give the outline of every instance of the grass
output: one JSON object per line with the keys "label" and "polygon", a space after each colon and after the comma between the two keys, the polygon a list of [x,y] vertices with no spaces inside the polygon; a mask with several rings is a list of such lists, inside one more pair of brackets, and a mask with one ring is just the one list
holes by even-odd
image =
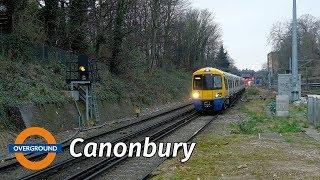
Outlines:
{"label": "grass", "polygon": [[[264,96],[270,97],[272,95],[266,95],[264,91],[260,89],[256,88],[251,88],[247,90],[243,98],[250,99],[245,103],[244,103],[242,109],[241,107],[241,112],[247,115],[247,119],[240,122],[234,123],[231,124],[232,132],[236,133],[245,134],[254,134],[266,132],[289,133],[293,133],[300,132],[303,127],[307,127],[308,125],[304,119],[304,114],[306,111],[306,106],[292,107],[290,109],[290,118],[284,118],[268,115],[268,111],[274,111],[274,107],[269,105],[274,100],[271,98],[260,98]],[[268,108],[272,108],[271,110]]]}
{"label": "grass", "polygon": [[[189,161],[185,163],[180,163],[178,158],[171,160],[162,165],[153,178],[157,180],[164,179],[217,179],[221,178],[250,179],[268,179],[272,177],[280,179],[303,177],[309,177],[316,173],[318,178],[320,174],[309,165],[317,163],[319,157],[315,157],[311,159],[307,157],[309,150],[313,150],[320,147],[319,143],[314,142],[303,136],[295,136],[291,134],[285,135],[284,138],[286,143],[275,141],[262,141],[258,140],[257,136],[238,134],[223,136],[219,136],[211,134],[198,137],[196,149]],[[308,170],[302,169],[306,167],[311,168]],[[297,155],[296,152],[301,152],[301,155]]]}
{"label": "grass", "polygon": [[310,94],[320,94],[320,88],[316,87],[318,88],[311,88],[310,90]]}
{"label": "grass", "polygon": [[[121,76],[111,76],[107,68],[103,63],[100,68],[101,82],[96,87],[96,92],[100,107],[103,112],[106,109],[112,109],[111,113],[106,110],[107,113],[103,114],[111,118],[124,117],[132,114],[131,111],[135,105],[136,106],[143,108],[159,104],[163,104],[168,102],[177,101],[187,97],[191,86],[190,82],[191,73],[180,70],[157,70],[151,73],[144,69],[138,67]],[[65,68],[63,64],[53,60],[47,62],[32,60],[7,60],[10,58],[0,57],[0,67],[3,69],[0,72],[0,120],[0,128],[16,125],[9,116],[10,109],[31,103],[41,107],[46,107],[50,104],[57,105],[57,109],[61,106],[71,102],[63,93],[66,89],[65,76]]]}
{"label": "grass", "polygon": [[[273,117],[268,114],[266,105],[270,103],[273,97],[258,89],[259,94],[256,90],[249,89],[242,99],[247,102],[237,104],[239,109],[235,108],[231,110],[230,115],[232,118],[235,113],[245,114],[247,118],[237,123],[232,123],[230,127],[233,133],[229,134],[230,130],[223,119],[219,122],[215,122],[213,130],[208,131],[198,137],[196,147],[189,161],[185,163],[179,163],[182,156],[178,158],[172,159],[163,164],[155,173],[153,179],[252,179],[320,179],[320,174],[316,166],[320,159],[320,144],[302,133],[299,133],[304,126],[306,126],[305,119],[306,108],[303,106],[299,107],[293,106],[290,109],[290,118],[283,118]],[[282,137],[275,139],[261,138],[257,133],[270,132],[282,133]],[[216,135],[215,128],[225,127],[223,135]],[[269,96],[270,98],[259,98],[262,96]]]}

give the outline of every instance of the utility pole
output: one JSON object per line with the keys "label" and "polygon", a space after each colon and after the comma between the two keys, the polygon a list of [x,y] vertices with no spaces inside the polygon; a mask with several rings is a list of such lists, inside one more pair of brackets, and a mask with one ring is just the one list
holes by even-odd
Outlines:
{"label": "utility pole", "polygon": [[268,68],[268,81],[269,81],[268,85],[268,89],[271,90],[272,90],[272,80],[271,82],[272,75],[272,71],[271,73],[272,69],[272,68],[270,64],[271,64],[268,58],[268,66],[267,64]]}
{"label": "utility pole", "polygon": [[292,40],[292,95],[293,101],[299,101],[300,99],[300,94],[299,90],[302,89],[297,86],[301,86],[301,83],[299,83],[298,70],[298,54],[297,35],[297,27],[298,29],[297,22],[297,11],[296,0],[293,0],[293,21]]}

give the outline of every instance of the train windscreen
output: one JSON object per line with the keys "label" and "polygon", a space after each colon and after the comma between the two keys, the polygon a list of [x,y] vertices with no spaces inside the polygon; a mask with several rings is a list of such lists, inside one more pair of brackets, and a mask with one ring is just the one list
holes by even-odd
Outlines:
{"label": "train windscreen", "polygon": [[221,89],[222,87],[222,79],[220,75],[206,74],[204,75],[196,75],[194,76],[194,80],[193,89],[196,90],[214,90]]}

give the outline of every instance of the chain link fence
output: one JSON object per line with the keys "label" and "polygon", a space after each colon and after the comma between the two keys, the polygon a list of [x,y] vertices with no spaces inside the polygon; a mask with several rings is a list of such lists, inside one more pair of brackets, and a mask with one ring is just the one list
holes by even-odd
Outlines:
{"label": "chain link fence", "polygon": [[36,43],[26,42],[22,40],[17,40],[17,38],[12,38],[11,36],[0,34],[0,49],[2,57],[4,57],[9,54],[14,58],[17,56],[22,55],[25,60],[25,58],[40,61],[58,61],[63,64],[65,65],[68,61],[76,61],[79,54],[71,51],[56,47],[43,43]]}

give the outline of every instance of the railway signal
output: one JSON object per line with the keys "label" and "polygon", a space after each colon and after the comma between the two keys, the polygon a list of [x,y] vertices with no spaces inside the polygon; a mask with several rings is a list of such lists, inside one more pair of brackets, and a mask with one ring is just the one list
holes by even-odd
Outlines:
{"label": "railway signal", "polygon": [[0,25],[1,35],[3,34],[7,34],[11,32],[12,28],[12,4],[11,0],[4,0],[0,1]]}
{"label": "railway signal", "polygon": [[[94,90],[94,84],[100,79],[98,74],[97,61],[90,60],[88,56],[84,54],[79,54],[76,58],[71,56],[66,62],[66,80],[70,92],[70,96],[74,98],[75,101],[82,100],[85,104],[85,120],[93,119],[93,116],[99,122],[99,113],[98,106],[95,95]],[[79,124],[81,124],[81,116],[79,119]]]}
{"label": "railway signal", "polygon": [[79,79],[77,80],[84,81],[85,81],[89,79],[90,72],[89,69],[89,59],[87,55],[82,54],[78,56],[78,67]]}

